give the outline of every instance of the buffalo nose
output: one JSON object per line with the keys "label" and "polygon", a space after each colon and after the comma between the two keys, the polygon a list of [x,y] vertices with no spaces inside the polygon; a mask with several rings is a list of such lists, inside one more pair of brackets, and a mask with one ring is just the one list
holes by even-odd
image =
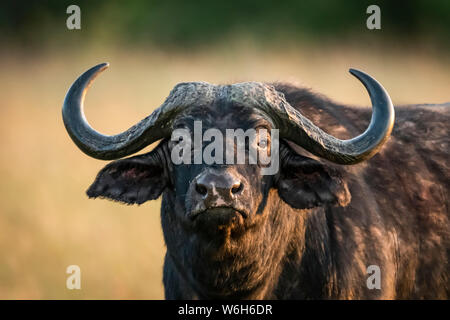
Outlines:
{"label": "buffalo nose", "polygon": [[205,199],[210,197],[216,195],[224,199],[231,199],[235,196],[243,192],[244,187],[243,183],[238,178],[226,173],[222,174],[217,174],[209,173],[203,175],[197,179],[195,187],[196,192],[202,196]]}

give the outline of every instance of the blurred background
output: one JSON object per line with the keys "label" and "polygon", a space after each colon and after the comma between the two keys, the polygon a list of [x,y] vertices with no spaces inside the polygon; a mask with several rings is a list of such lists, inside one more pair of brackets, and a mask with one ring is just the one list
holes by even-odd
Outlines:
{"label": "blurred background", "polygon": [[[287,81],[309,87],[339,102],[367,106],[370,100],[362,85],[347,73],[349,66],[364,70],[379,80],[389,92],[395,104],[442,103],[450,101],[450,0],[372,1],[251,1],[247,0],[231,1],[60,1],[2,1],[0,15],[0,144],[3,150],[0,162],[0,299],[163,299],[162,267],[165,250],[160,224],[158,200],[139,206],[126,206],[104,200],[89,200],[84,192],[106,162],[88,158],[70,140],[62,124],[61,107],[66,91],[78,76],[93,65],[107,61],[112,67],[99,77],[89,92],[86,101],[86,116],[96,129],[108,135],[121,132],[142,119],[160,105],[175,84],[185,81],[205,81],[215,83],[228,83],[244,81]],[[81,267],[81,290],[66,290],[66,267],[73,264]],[[77,4],[81,10],[81,30],[69,30],[66,26],[67,6]],[[381,30],[368,30],[366,7],[375,3],[381,8]]]}

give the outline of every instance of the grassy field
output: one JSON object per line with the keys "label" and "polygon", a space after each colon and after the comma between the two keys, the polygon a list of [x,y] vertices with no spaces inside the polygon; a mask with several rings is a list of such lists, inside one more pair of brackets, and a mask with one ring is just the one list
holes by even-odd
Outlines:
{"label": "grassy field", "polygon": [[[0,161],[0,299],[163,299],[162,266],[165,251],[159,218],[160,201],[149,202],[139,207],[125,206],[103,200],[88,200],[85,191],[105,162],[89,158],[76,148],[65,131],[61,117],[61,107],[66,91],[79,74],[95,64],[106,61],[111,62],[111,67],[97,79],[87,96],[86,113],[90,123],[101,132],[111,134],[127,129],[160,105],[171,89],[177,82],[198,80],[216,83],[227,83],[251,80],[262,81],[288,81],[308,86],[340,102],[362,105],[369,105],[369,98],[361,84],[347,73],[349,67],[359,68],[373,75],[388,89],[395,104],[426,103],[441,103],[450,101],[450,60],[448,54],[423,50],[409,50],[377,48],[323,46],[319,47],[272,46],[270,51],[244,41],[211,48],[206,47],[193,51],[163,52],[149,48],[123,50],[94,47],[89,49],[67,50],[49,54],[18,51],[3,52],[0,56],[0,85],[1,89],[0,112],[0,143],[2,150]],[[72,264],[80,265],[82,274],[82,290],[66,290],[66,267]]]}

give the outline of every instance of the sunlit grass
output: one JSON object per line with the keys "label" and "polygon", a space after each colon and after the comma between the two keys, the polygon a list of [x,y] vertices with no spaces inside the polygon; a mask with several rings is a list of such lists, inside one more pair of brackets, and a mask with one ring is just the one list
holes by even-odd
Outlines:
{"label": "sunlit grass", "polygon": [[[121,50],[104,48],[82,49],[51,54],[34,55],[30,53],[2,54],[0,61],[1,69],[0,78],[1,96],[0,143],[2,150],[0,161],[0,298],[15,299],[97,298],[106,299],[118,298],[129,299],[163,298],[162,265],[165,250],[159,220],[159,200],[137,207],[125,206],[103,200],[89,200],[84,193],[96,174],[106,163],[86,156],[77,149],[66,134],[61,117],[61,105],[66,91],[79,74],[99,62],[111,62],[111,68],[98,78],[89,92],[86,103],[86,113],[90,123],[99,131],[109,134],[120,132],[147,115],[162,102],[176,82],[205,80],[214,83],[228,83],[240,81],[289,81],[308,86],[340,102],[363,105],[369,105],[369,99],[361,84],[347,73],[349,67],[359,68],[373,75],[387,88],[396,104],[411,103],[440,103],[449,101],[450,61],[446,56],[419,52],[414,53],[337,47],[274,47],[265,51],[244,41],[212,48],[205,48],[191,52],[162,52],[152,49]],[[67,265],[78,264],[82,271],[82,290],[68,291],[65,286]]]}

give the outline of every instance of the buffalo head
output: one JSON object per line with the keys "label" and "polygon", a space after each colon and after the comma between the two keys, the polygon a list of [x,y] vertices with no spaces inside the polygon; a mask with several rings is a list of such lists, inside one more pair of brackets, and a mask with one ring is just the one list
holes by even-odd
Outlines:
{"label": "buffalo head", "polygon": [[[376,80],[361,71],[350,70],[365,86],[371,98],[373,111],[370,125],[364,133],[350,140],[340,140],[324,132],[289,104],[273,86],[256,82],[241,83],[230,85],[213,85],[202,82],[181,83],[176,86],[162,105],[147,117],[126,131],[112,136],[105,136],[94,130],[84,118],[83,103],[88,86],[99,73],[107,68],[108,64],[100,64],[87,71],[77,79],[68,92],[63,105],[63,119],[69,135],[79,148],[89,156],[104,160],[119,159],[137,152],[157,140],[162,140],[154,150],[146,154],[118,160],[109,164],[100,171],[95,181],[87,191],[88,197],[103,197],[129,204],[140,204],[163,195],[162,218],[164,234],[168,248],[179,269],[194,264],[195,257],[211,257],[210,261],[217,261],[225,265],[224,256],[233,257],[230,261],[235,261],[241,256],[257,252],[263,255],[271,255],[270,243],[283,236],[281,216],[283,206],[296,209],[309,209],[326,205],[346,206],[351,198],[344,179],[331,167],[295,152],[287,141],[302,147],[314,155],[338,164],[349,165],[367,160],[377,152],[390,135],[394,120],[394,110],[388,94]],[[245,161],[250,159],[250,150],[264,151],[279,162],[279,170],[270,175],[261,172],[271,165],[260,161],[236,163],[225,162],[226,153],[214,154],[215,162],[195,161],[195,152],[207,148],[207,142],[214,139],[203,136],[209,131],[225,137],[229,129],[246,131],[253,130],[257,134],[277,129],[278,137],[268,136],[266,140],[245,140]],[[233,290],[234,284],[221,283],[214,277],[214,288],[206,289],[200,285],[211,275],[202,272],[201,261],[186,278],[200,291]],[[194,149],[193,155],[188,155],[185,162],[174,163],[173,154],[180,144],[187,140],[194,141],[188,150]],[[234,264],[229,268],[240,268],[250,274],[265,259],[246,264]],[[202,140],[195,146],[195,130],[200,121]],[[173,139],[173,132],[180,129],[186,136],[181,139]],[[238,290],[257,284],[248,282]],[[220,254],[217,248],[227,248]],[[232,158],[237,149],[232,147]],[[191,250],[179,249],[185,247],[195,248]]]}

